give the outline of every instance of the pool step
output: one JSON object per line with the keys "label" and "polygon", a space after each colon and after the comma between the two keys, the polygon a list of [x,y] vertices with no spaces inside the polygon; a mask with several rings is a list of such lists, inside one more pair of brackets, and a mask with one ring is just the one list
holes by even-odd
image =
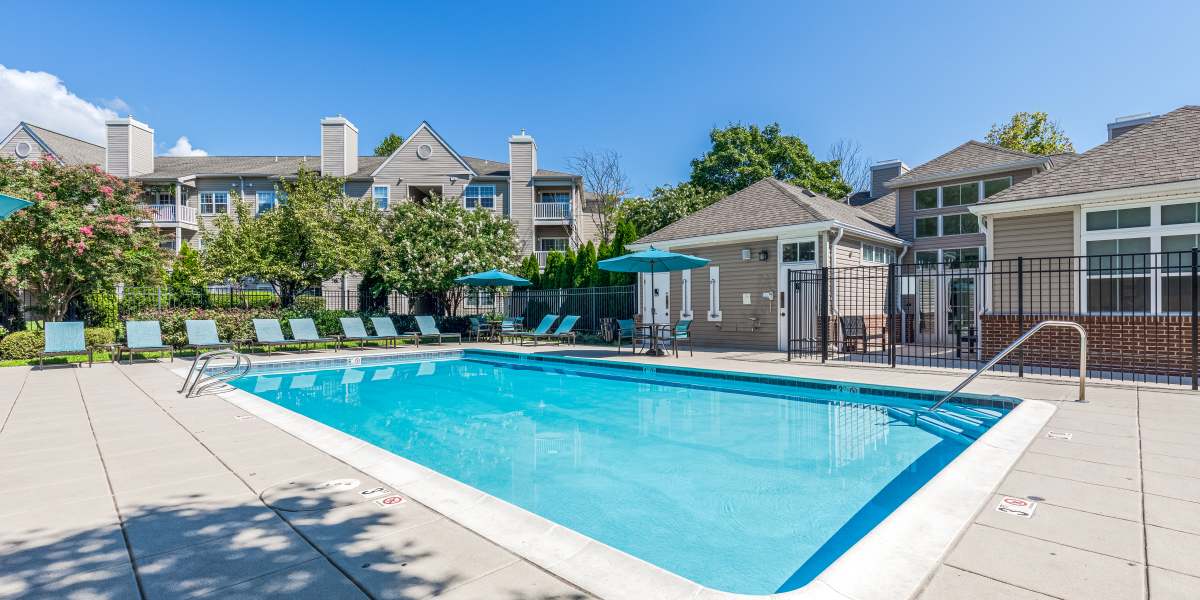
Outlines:
{"label": "pool step", "polygon": [[932,427],[940,431],[949,432],[973,440],[977,439],[988,429],[990,425],[980,420],[952,412],[943,410],[933,413],[921,409],[916,410],[904,408],[888,408],[889,414],[893,417],[909,423],[913,423],[919,426]]}

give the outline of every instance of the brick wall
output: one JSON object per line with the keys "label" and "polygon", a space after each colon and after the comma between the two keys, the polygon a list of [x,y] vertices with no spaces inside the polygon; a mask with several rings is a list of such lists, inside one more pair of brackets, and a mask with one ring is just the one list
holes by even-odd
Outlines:
{"label": "brick wall", "polygon": [[[1087,331],[1089,343],[1088,370],[1107,370],[1134,373],[1189,376],[1191,372],[1191,316],[1118,316],[1085,315],[1055,318],[1076,321]],[[1062,328],[1047,328],[1036,334],[1023,345],[1026,365],[1069,369],[1078,367],[1078,336],[1074,330]],[[982,355],[986,357],[994,356],[1041,318],[1027,315],[1022,328],[1016,315],[983,315],[981,319]],[[1014,353],[1006,363],[1014,364],[1018,353]]]}

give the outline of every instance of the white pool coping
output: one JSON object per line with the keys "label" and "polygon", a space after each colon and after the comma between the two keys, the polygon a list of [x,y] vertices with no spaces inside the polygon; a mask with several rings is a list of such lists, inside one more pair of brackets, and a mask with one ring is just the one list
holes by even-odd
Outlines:
{"label": "white pool coping", "polygon": [[[506,549],[590,593],[607,600],[682,599],[709,600],[892,600],[916,597],[948,551],[991,497],[1010,470],[1057,408],[1049,402],[1024,400],[814,579],[801,588],[779,594],[753,595],[730,593],[706,587],[398,455],[237,388],[219,396],[406,495]],[[187,370],[175,369],[181,379]]]}

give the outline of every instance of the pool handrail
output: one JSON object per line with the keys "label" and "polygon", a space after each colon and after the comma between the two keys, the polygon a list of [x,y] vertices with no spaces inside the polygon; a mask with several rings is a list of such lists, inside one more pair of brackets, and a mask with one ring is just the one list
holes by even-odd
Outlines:
{"label": "pool handrail", "polygon": [[1088,344],[1086,331],[1080,324],[1071,321],[1045,320],[1037,323],[1008,346],[999,352],[990,360],[970,375],[956,387],[927,410],[933,412],[957,394],[977,377],[989,369],[1019,347],[1032,336],[1045,327],[1064,327],[1076,330],[1080,337],[1079,391],[1078,401],[1085,401],[1085,386],[1087,370],[1087,352]]}

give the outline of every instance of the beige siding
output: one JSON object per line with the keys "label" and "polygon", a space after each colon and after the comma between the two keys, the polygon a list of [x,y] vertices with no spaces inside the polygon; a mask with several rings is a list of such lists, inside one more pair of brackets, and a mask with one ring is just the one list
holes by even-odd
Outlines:
{"label": "beige siding", "polygon": [[[1077,291],[1079,274],[1074,271],[1081,265],[1065,258],[1075,255],[1074,215],[1072,211],[1005,217],[995,216],[992,223],[994,259],[1012,261],[1020,257],[1026,257],[1024,284],[1024,306],[1027,312],[1061,313],[1070,311]],[[1016,267],[1012,262],[994,263],[993,274],[992,310],[999,312],[1014,312],[1018,309]]]}
{"label": "beige siding", "polygon": [[528,254],[534,250],[533,239],[535,239],[533,217],[534,188],[531,181],[535,167],[534,156],[535,148],[533,143],[510,143],[510,164],[511,192],[509,214],[516,227],[522,246],[522,254]]}
{"label": "beige siding", "polygon": [[[687,253],[711,259],[710,265],[692,271],[692,307],[694,318],[692,327],[697,345],[774,350],[777,346],[777,257],[767,261],[756,260],[742,261],[741,250],[750,246],[756,253],[759,248],[770,248],[771,256],[775,255],[775,239],[726,245],[685,248],[672,247],[672,251]],[[723,320],[717,322],[708,321],[710,298],[709,266],[720,266],[720,305]],[[673,321],[678,320],[680,307],[677,299],[681,298],[681,274],[672,272],[668,307]],[[743,304],[743,294],[750,294],[750,304]],[[773,300],[763,298],[763,292],[772,292]]]}
{"label": "beige siding", "polygon": [[1014,185],[1032,175],[1033,169],[1021,170],[955,180],[949,180],[935,184],[901,188],[898,194],[898,220],[896,226],[897,235],[903,239],[911,240],[913,245],[906,260],[911,263],[917,251],[952,248],[981,247],[985,246],[985,237],[983,233],[924,238],[916,238],[914,228],[915,218],[943,215],[969,213],[968,206],[961,206],[915,210],[915,191],[935,187],[980,181],[1010,176]]}
{"label": "beige siding", "polygon": [[130,176],[137,176],[154,172],[154,134],[135,126],[129,126],[130,144]]}
{"label": "beige siding", "polygon": [[997,216],[993,218],[993,250],[995,259],[1014,259],[1021,256],[1032,257],[1065,257],[1074,255],[1075,247],[1074,217],[1071,211],[1024,216]]}
{"label": "beige siding", "polygon": [[11,139],[0,150],[0,156],[18,158],[16,151],[18,144],[23,142],[29,144],[30,150],[24,160],[32,160],[41,158],[46,154],[44,149],[23,127],[18,129]]}
{"label": "beige siding", "polygon": [[119,177],[128,177],[130,172],[129,153],[130,142],[129,137],[129,127],[117,124],[107,124],[106,171]]}

